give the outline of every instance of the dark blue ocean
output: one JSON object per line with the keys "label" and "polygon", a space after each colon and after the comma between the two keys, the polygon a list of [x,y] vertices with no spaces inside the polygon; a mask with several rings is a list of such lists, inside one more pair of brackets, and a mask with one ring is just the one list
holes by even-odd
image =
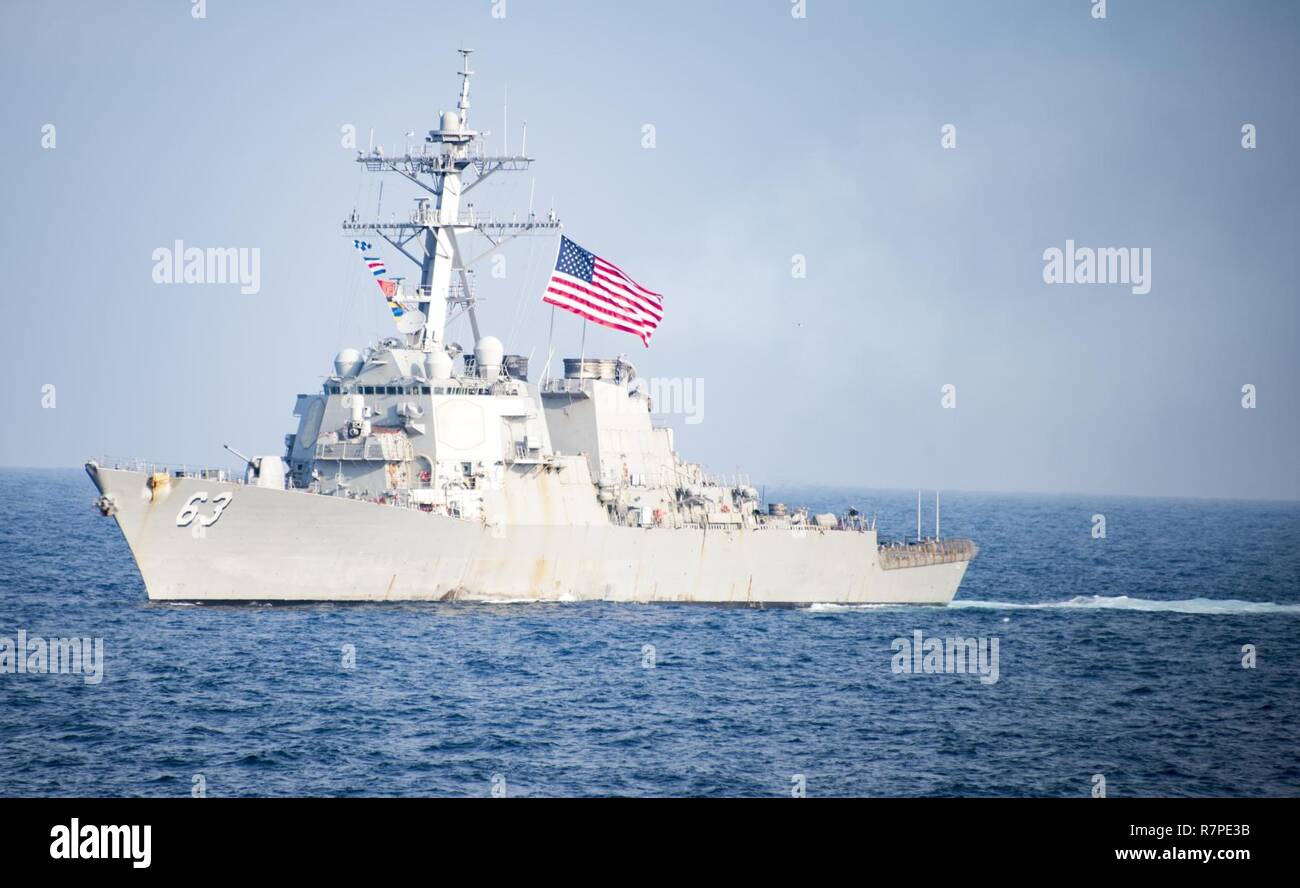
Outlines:
{"label": "dark blue ocean", "polygon": [[[207,606],[150,604],[116,524],[91,511],[92,485],[81,471],[0,470],[0,636],[103,637],[105,670],[98,685],[74,675],[0,674],[0,795],[189,796],[199,774],[208,796],[299,795],[505,795],[787,795],[802,782],[808,795],[1089,796],[1100,773],[1109,796],[1300,796],[1300,505],[1078,496],[947,494],[943,503],[943,533],[973,537],[982,546],[952,608],[726,608],[703,606],[577,604],[487,605]],[[999,639],[998,681],[957,674],[894,674],[892,640],[923,634]],[[768,490],[768,498],[879,513],[883,532],[902,537],[914,528],[914,493]],[[1106,539],[1092,539],[1092,514],[1106,515]],[[1243,645],[1255,645],[1256,668],[1242,668]],[[355,647],[354,668],[341,664],[344,645]]]}

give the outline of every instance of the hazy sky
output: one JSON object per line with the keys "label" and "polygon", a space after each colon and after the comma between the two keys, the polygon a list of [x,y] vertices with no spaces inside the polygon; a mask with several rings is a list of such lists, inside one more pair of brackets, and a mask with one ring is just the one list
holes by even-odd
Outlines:
{"label": "hazy sky", "polygon": [[[1,347],[11,366],[1,390],[0,465],[75,465],[98,453],[225,465],[222,442],[257,453],[280,452],[296,393],[317,390],[337,349],[390,333],[391,321],[338,224],[351,210],[375,214],[378,178],[364,174],[340,142],[345,124],[393,151],[455,104],[459,45],[475,47],[471,121],[498,150],[507,89],[512,150],[526,119],[533,174],[491,180],[471,195],[479,209],[557,208],[568,235],[666,295],[667,316],[648,352],[630,336],[592,327],[587,354],[629,354],[643,375],[703,380],[702,423],[671,416],[680,452],[722,474],[746,469],[755,483],[804,482],[845,486],[1300,498],[1300,360],[1298,350],[1300,3],[1109,0],[1105,20],[1093,19],[1091,0],[878,3],[807,0],[807,18],[792,18],[790,1],[506,2],[503,20],[490,0],[374,3],[210,0],[200,21],[187,0],[120,3],[5,2],[0,8],[0,159],[5,165]],[[556,243],[549,237],[511,247],[504,281],[480,273],[483,326],[541,365],[550,311],[538,302]],[[180,239],[190,246],[259,248],[262,287],[153,284],[153,251]],[[1152,288],[1044,283],[1044,250],[1078,246],[1150,248]],[[414,191],[387,177],[381,214],[405,216]],[[561,354],[577,354],[581,321],[561,315],[556,326]],[[1242,148],[1242,125],[1256,126],[1257,148]],[[1257,407],[1242,408],[1242,385],[1256,386]],[[956,386],[956,408],[941,407],[942,386]],[[55,409],[41,407],[44,384],[56,385]],[[806,256],[807,278],[792,277],[793,255]],[[956,148],[940,145],[943,125],[956,126]],[[41,147],[44,125],[55,125],[55,148]],[[643,148],[643,125],[655,126],[655,148]]]}

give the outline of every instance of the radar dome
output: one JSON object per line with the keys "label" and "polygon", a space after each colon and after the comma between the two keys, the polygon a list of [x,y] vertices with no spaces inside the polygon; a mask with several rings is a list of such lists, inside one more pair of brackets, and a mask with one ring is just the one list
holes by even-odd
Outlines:
{"label": "radar dome", "polygon": [[441,121],[441,131],[446,132],[455,132],[459,130],[460,126],[460,121],[459,117],[455,111],[447,111],[442,114]]}
{"label": "radar dome", "polygon": [[444,350],[439,349],[428,354],[425,363],[426,371],[430,379],[442,380],[451,378],[453,369],[453,358]]}
{"label": "radar dome", "polygon": [[504,355],[504,346],[498,338],[490,336],[480,338],[474,349],[475,365],[478,369],[479,375],[485,378],[493,378],[499,375]]}
{"label": "radar dome", "polygon": [[343,348],[336,357],[334,363],[338,377],[348,377],[355,376],[363,364],[362,357],[359,351],[353,348]]}

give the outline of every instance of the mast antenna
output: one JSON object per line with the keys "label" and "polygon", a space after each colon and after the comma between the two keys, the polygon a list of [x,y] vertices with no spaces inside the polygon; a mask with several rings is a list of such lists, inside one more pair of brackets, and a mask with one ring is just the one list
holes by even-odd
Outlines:
{"label": "mast antenna", "polygon": [[[470,128],[467,121],[470,105],[471,49],[462,48],[461,89],[455,111],[441,112],[424,140],[429,147],[414,154],[408,141],[405,153],[389,156],[371,139],[371,149],[355,158],[368,172],[397,174],[423,192],[408,220],[382,218],[382,179],[375,221],[348,219],[342,228],[354,237],[361,232],[378,237],[421,269],[413,290],[415,305],[425,318],[424,332],[419,337],[420,348],[445,347],[446,325],[464,312],[478,337],[472,267],[518,237],[547,235],[563,227],[553,211],[544,219],[484,214],[463,198],[487,178],[500,172],[523,172],[532,164],[528,156],[486,155],[485,134]],[[475,254],[465,252],[468,235],[480,235],[489,245]],[[503,99],[503,122],[508,124],[508,92]],[[503,147],[508,148],[508,136],[503,136]]]}
{"label": "mast antenna", "polygon": [[469,81],[474,72],[469,67],[469,56],[475,50],[466,48],[462,48],[457,51],[463,56],[463,67],[460,73],[462,80],[462,88],[458,106],[460,113],[461,124],[467,124],[467,112],[470,106],[469,97]]}

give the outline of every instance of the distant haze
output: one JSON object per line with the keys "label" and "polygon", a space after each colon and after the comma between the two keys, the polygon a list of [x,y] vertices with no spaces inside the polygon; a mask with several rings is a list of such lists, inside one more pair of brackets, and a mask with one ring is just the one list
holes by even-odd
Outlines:
{"label": "distant haze", "polygon": [[[587,355],[627,354],[644,377],[682,379],[696,397],[693,416],[669,415],[683,456],[760,483],[1300,499],[1300,361],[1298,350],[1300,4],[1110,0],[1105,20],[1093,19],[1089,0],[873,3],[810,0],[802,21],[787,2],[508,2],[501,20],[488,0],[368,4],[209,0],[203,21],[174,3],[8,2],[0,10],[0,68],[5,96],[0,145],[6,180],[0,244],[3,297],[0,465],[75,465],[97,453],[228,465],[222,442],[252,453],[281,453],[296,393],[318,390],[336,352],[392,333],[392,319],[338,224],[352,212],[375,217],[379,177],[365,174],[341,142],[345,125],[393,153],[418,142],[458,94],[458,45],[474,47],[471,123],[499,153],[506,91],[512,153],[527,119],[532,173],[492,177],[466,197],[482,211],[558,210],[568,235],[666,296],[666,317],[648,351],[630,336],[591,327]],[[545,360],[550,311],[538,300],[557,245],[550,236],[510,246],[503,280],[478,270],[482,327],[532,359],[534,382]],[[180,240],[188,246],[258,249],[260,286],[154,284],[152,252]],[[1045,250],[1136,248],[1147,283],[1045,283]],[[385,176],[381,216],[404,218],[417,191]],[[558,314],[554,366],[580,349],[581,321]],[[385,247],[389,269],[411,275],[415,267]],[[1242,386],[1255,386],[1255,408],[1242,407]],[[450,337],[472,347],[463,319]],[[1255,148],[1242,147],[1244,125],[1254,126]]]}

